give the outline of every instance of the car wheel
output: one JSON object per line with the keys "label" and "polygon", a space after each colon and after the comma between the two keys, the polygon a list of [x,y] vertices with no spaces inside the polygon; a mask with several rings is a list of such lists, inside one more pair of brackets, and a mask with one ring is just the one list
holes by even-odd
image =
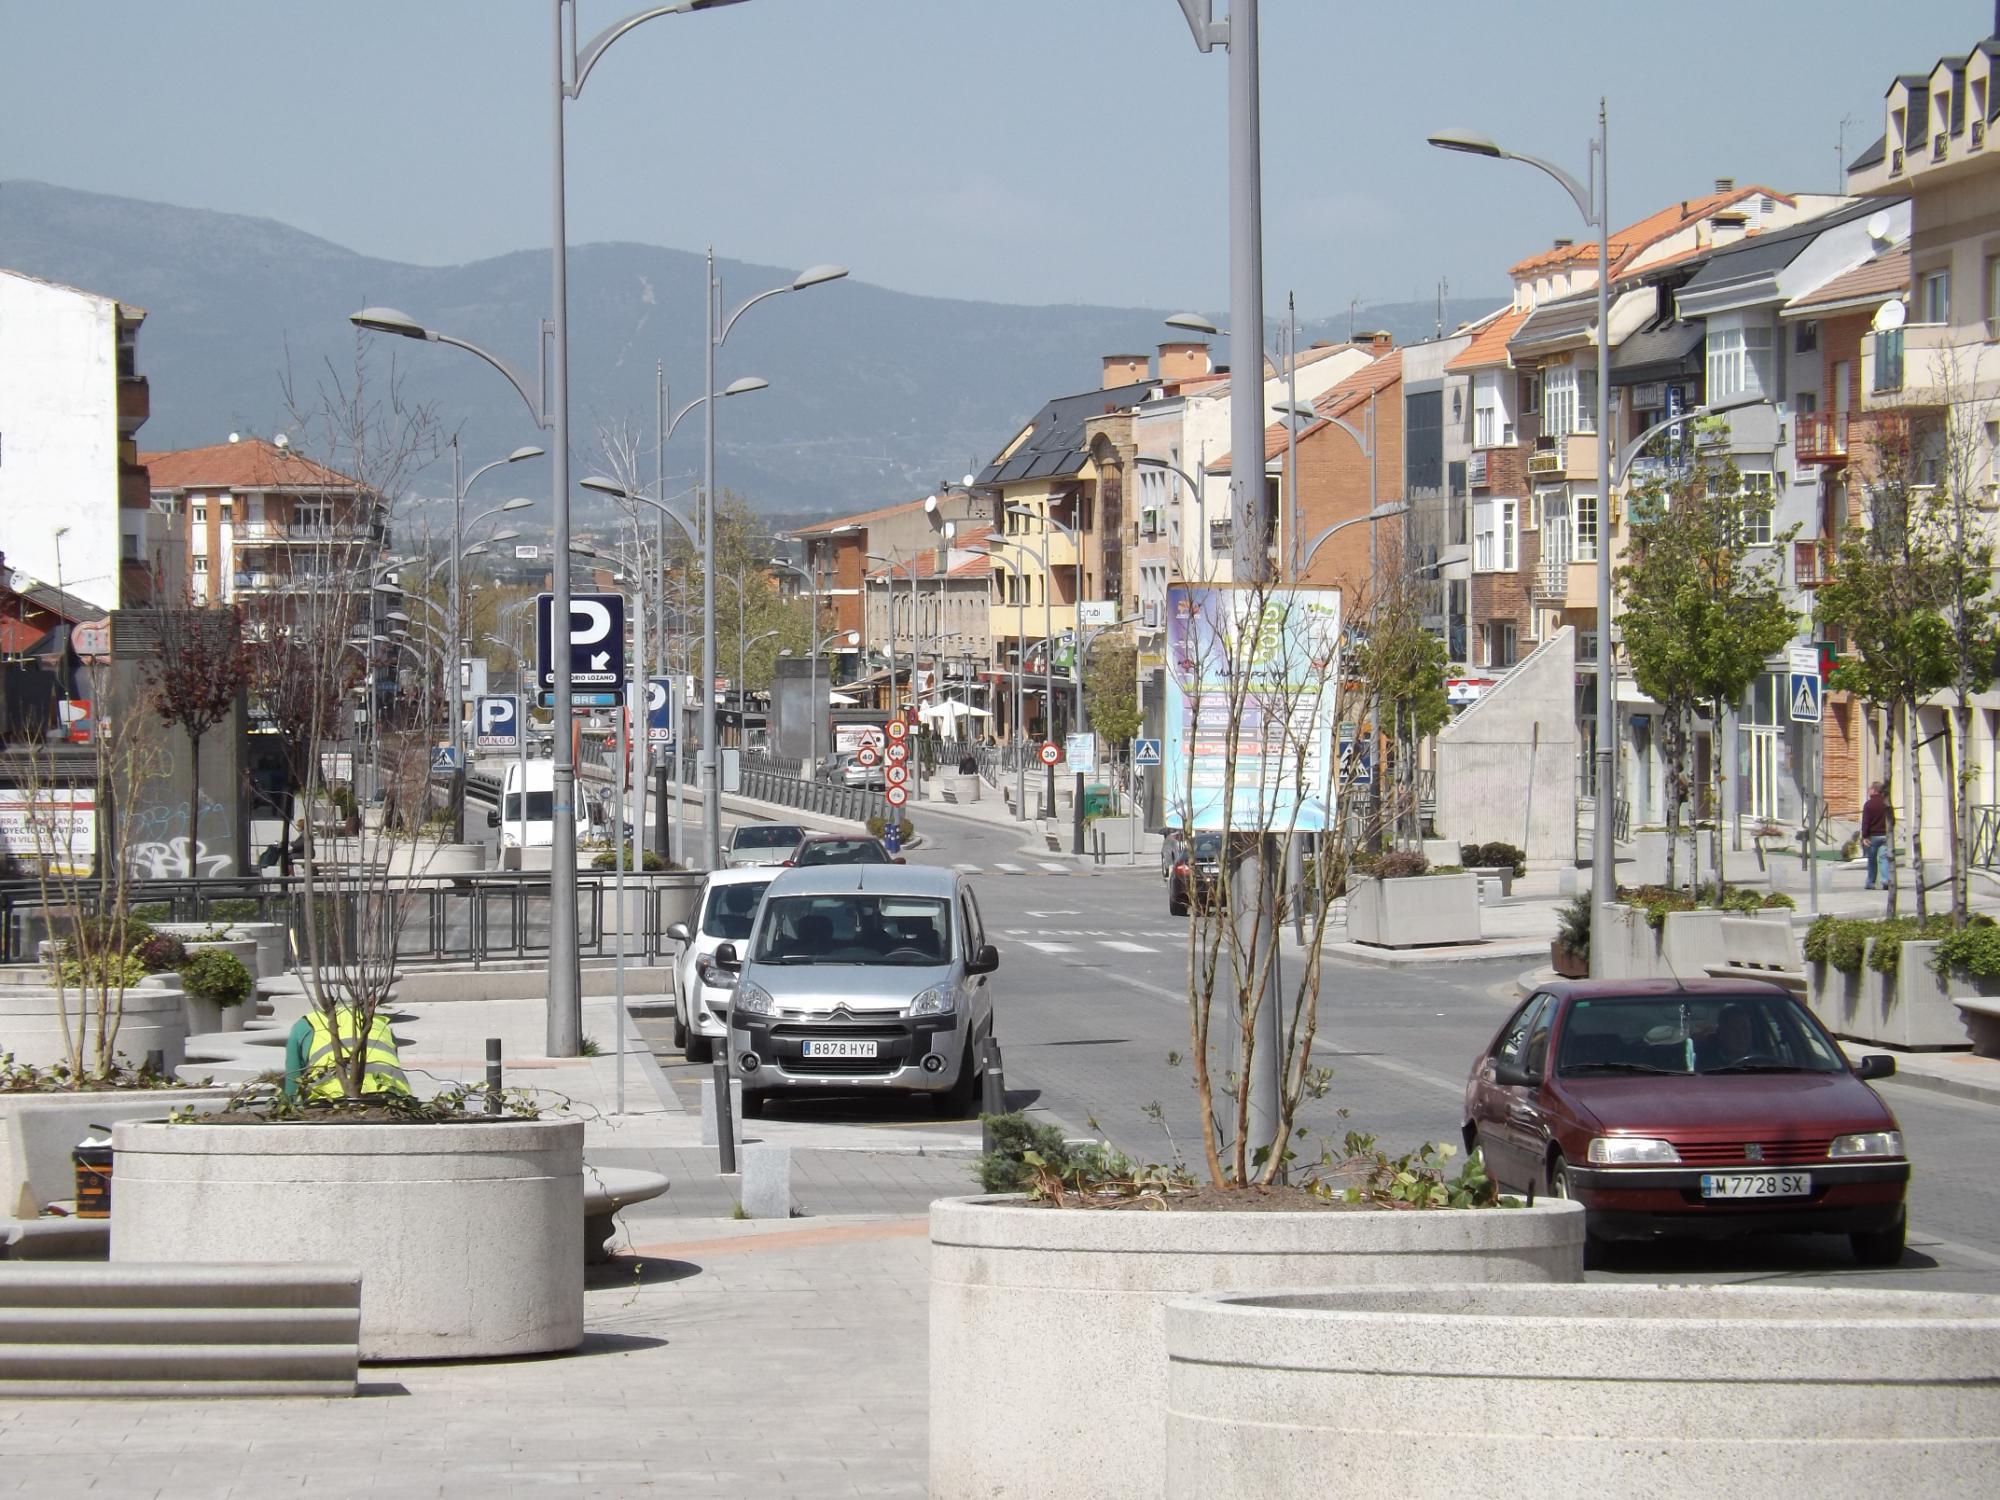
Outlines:
{"label": "car wheel", "polygon": [[690,1033],[683,1050],[687,1062],[695,1064],[706,1064],[712,1062],[714,1057],[714,1038],[696,1033]]}
{"label": "car wheel", "polygon": [[977,1110],[980,1098],[980,1077],[975,1064],[975,1052],[968,1041],[961,1063],[958,1078],[949,1090],[937,1097],[941,1112],[952,1118],[969,1117]]}
{"label": "car wheel", "polygon": [[1507,1186],[1498,1179],[1493,1162],[1485,1157],[1483,1151],[1483,1144],[1475,1127],[1467,1123],[1463,1128],[1463,1136],[1468,1157],[1477,1156],[1490,1179],[1503,1188]]}
{"label": "car wheel", "polygon": [[1566,1160],[1559,1153],[1550,1158],[1547,1170],[1546,1196],[1570,1202],[1574,1196],[1571,1186]]}
{"label": "car wheel", "polygon": [[1176,885],[1169,888],[1169,914],[1176,916],[1184,916],[1188,914],[1189,907],[1185,891],[1182,887]]}
{"label": "car wheel", "polygon": [[[687,1055],[690,1039],[689,1031],[678,1004],[674,1014],[672,1030],[673,1046]],[[689,1061],[694,1060],[689,1053]]]}
{"label": "car wheel", "polygon": [[1893,1225],[1883,1230],[1855,1233],[1849,1236],[1850,1246],[1857,1261],[1864,1266],[1876,1268],[1890,1268],[1899,1265],[1904,1255],[1907,1223],[1906,1213],[1899,1213]]}

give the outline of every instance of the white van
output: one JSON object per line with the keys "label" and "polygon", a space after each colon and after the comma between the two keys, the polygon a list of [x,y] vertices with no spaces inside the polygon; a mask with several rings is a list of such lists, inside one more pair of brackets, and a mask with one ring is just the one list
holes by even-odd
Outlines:
{"label": "white van", "polygon": [[[525,761],[506,761],[501,802],[497,817],[501,848],[546,847],[552,845],[553,762],[546,758]],[[590,817],[580,786],[577,797],[576,836],[580,842],[590,838]],[[524,770],[526,803],[524,824],[522,800]]]}

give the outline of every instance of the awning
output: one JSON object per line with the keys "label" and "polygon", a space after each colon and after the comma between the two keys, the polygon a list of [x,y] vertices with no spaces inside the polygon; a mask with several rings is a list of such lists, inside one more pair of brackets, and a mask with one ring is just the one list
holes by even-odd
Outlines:
{"label": "awning", "polygon": [[956,700],[947,700],[940,702],[921,706],[918,711],[921,718],[942,723],[950,722],[954,723],[963,718],[975,718],[982,719],[992,717],[988,711]]}

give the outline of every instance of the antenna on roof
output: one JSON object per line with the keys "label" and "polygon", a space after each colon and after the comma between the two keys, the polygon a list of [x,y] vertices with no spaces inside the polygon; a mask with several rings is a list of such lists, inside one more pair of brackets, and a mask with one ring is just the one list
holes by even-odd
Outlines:
{"label": "antenna on roof", "polygon": [[[1436,321],[1436,337],[1442,338],[1444,315],[1444,306],[1448,289],[1448,279],[1441,276],[1438,286],[1437,316]],[[2000,4],[2000,0],[1995,1]]]}
{"label": "antenna on roof", "polygon": [[[1846,190],[1845,145],[1845,130],[1856,118],[1851,112],[1843,116],[1839,124],[1836,151],[1837,173],[1835,191],[1835,195],[1844,195]],[[2000,23],[2000,0],[1996,0],[1996,23]],[[2000,24],[1996,24],[1996,32],[2000,34]]]}

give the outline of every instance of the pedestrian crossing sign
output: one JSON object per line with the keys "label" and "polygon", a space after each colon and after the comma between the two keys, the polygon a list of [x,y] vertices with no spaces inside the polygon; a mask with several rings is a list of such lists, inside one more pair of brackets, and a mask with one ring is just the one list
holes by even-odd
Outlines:
{"label": "pedestrian crossing sign", "polygon": [[1789,695],[1790,717],[1793,722],[1818,723],[1822,722],[1822,681],[1817,672],[1809,673],[1790,673],[1790,686]]}
{"label": "pedestrian crossing sign", "polygon": [[1139,767],[1158,767],[1162,762],[1162,747],[1161,740],[1157,738],[1136,738],[1133,743],[1134,747],[1133,764]]}

